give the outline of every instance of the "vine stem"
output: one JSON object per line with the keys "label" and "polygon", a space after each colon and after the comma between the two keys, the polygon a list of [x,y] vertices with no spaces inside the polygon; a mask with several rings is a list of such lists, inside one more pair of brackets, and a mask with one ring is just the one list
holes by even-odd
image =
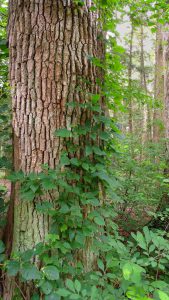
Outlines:
{"label": "vine stem", "polygon": [[26,297],[23,292],[15,280],[14,282],[15,284],[19,290],[22,295],[24,299],[25,300],[27,300]]}

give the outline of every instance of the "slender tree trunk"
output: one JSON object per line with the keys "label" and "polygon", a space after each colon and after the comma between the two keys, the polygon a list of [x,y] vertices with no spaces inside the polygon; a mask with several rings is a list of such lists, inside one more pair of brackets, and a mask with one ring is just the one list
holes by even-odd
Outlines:
{"label": "slender tree trunk", "polygon": [[[164,103],[164,74],[163,55],[163,41],[162,30],[161,25],[158,24],[158,26],[156,36],[156,45],[155,66],[155,85],[154,92],[155,102],[156,104],[154,108],[153,119],[153,138],[154,142],[159,142],[160,138],[165,135],[163,131],[160,127],[160,122],[163,122],[164,118],[163,114],[163,110],[161,107]],[[160,107],[158,109],[158,102]]]}
{"label": "slender tree trunk", "polygon": [[[59,1],[47,0],[33,1],[9,0],[9,40],[10,62],[10,80],[12,92],[12,100],[14,143],[14,148],[15,152],[14,159],[15,170],[21,170],[27,174],[31,172],[40,172],[42,164],[48,164],[50,168],[55,168],[59,160],[60,154],[64,146],[61,138],[54,137],[55,130],[65,127],[69,129],[71,124],[79,124],[84,123],[84,117],[78,110],[67,105],[70,102],[82,103],[88,100],[88,93],[99,94],[99,89],[98,78],[102,79],[102,71],[90,62],[89,57],[96,57],[102,59],[104,55],[104,48],[102,39],[97,24],[97,14],[90,11],[91,1],[89,0],[84,1],[84,6],[81,7],[69,0],[57,0]],[[35,208],[35,203],[20,201],[18,194],[18,187],[15,185],[15,191],[13,195],[14,211],[13,240],[12,251],[24,251],[35,246],[39,242],[43,242],[49,230],[50,222],[48,217],[37,212]],[[11,290],[6,290],[4,299],[10,300],[12,296],[11,288],[7,287]]]}
{"label": "slender tree trunk", "polygon": [[164,29],[163,36],[164,51],[163,52],[164,71],[164,110],[165,131],[166,144],[167,152],[167,161],[169,161],[169,24],[167,24]]}
{"label": "slender tree trunk", "polygon": [[132,133],[133,131],[133,111],[132,96],[131,94],[132,90],[132,70],[133,54],[133,41],[134,31],[133,22],[131,22],[131,29],[130,38],[129,53],[129,57],[128,74],[128,82],[129,98],[128,108],[129,114],[129,132]]}
{"label": "slender tree trunk", "polygon": [[[148,96],[148,91],[146,75],[145,62],[144,42],[144,29],[143,25],[141,25],[140,34],[140,49],[141,47],[140,56],[140,76],[141,86],[142,88]],[[145,141],[150,140],[151,140],[152,136],[151,123],[151,114],[148,102],[147,104],[144,104],[143,111],[143,126],[142,141],[143,145]]]}

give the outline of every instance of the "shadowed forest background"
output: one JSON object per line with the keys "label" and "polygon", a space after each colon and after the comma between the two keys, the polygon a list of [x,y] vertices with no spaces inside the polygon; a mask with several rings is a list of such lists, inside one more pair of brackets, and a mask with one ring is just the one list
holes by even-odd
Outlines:
{"label": "shadowed forest background", "polygon": [[135,1],[103,0],[90,1],[86,0],[0,0],[0,299],[11,300],[60,300],[64,299],[103,300],[169,300],[169,104],[169,5],[167,0],[139,0]]}

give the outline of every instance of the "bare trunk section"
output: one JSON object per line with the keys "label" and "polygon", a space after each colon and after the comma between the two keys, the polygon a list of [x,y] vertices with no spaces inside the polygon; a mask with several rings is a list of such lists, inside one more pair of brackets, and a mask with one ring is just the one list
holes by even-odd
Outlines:
{"label": "bare trunk section", "polygon": [[164,51],[163,52],[164,71],[164,110],[165,131],[166,144],[167,150],[167,161],[169,161],[169,25],[167,24],[164,29],[163,36]]}
{"label": "bare trunk section", "polygon": [[[155,87],[154,92],[155,102],[159,103],[159,106],[162,106],[164,103],[164,74],[163,55],[163,41],[162,30],[161,25],[158,25],[156,36],[156,48],[155,67]],[[165,135],[163,131],[160,127],[160,122],[164,121],[163,111],[161,107],[158,108],[158,105],[155,105],[153,117],[153,138],[154,142],[159,142],[160,138]]]}
{"label": "bare trunk section", "polygon": [[[141,25],[140,32],[140,72],[140,76],[141,86],[147,96],[149,92],[148,91],[146,75],[145,60],[144,41],[145,36],[144,31],[144,27],[145,26]],[[142,122],[143,126],[142,139],[142,144],[143,144],[147,141],[153,140],[152,139],[152,135],[151,118],[152,120],[150,108],[148,103],[143,105],[143,118]]]}
{"label": "bare trunk section", "polygon": [[[14,157],[15,170],[21,170],[26,173],[35,172],[40,172],[42,164],[48,164],[51,169],[57,165],[63,145],[62,139],[54,137],[55,130],[65,127],[70,129],[70,124],[79,124],[83,123],[84,117],[78,110],[67,105],[70,102],[82,103],[87,101],[88,93],[99,93],[98,80],[102,75],[100,70],[90,62],[89,57],[103,58],[104,54],[103,41],[97,28],[97,17],[96,13],[90,12],[91,1],[86,0],[83,7],[78,6],[69,0],[60,0],[56,1],[50,0],[30,1],[32,0],[9,0],[9,39],[10,61],[10,80],[12,91],[13,128],[15,137],[14,144],[14,150],[17,149],[17,153]],[[28,203],[20,200],[16,191],[13,198],[14,206],[13,251],[24,251],[35,246],[39,242],[43,242],[45,237],[49,230],[49,220],[47,216],[38,213],[35,208],[35,203]],[[10,291],[4,299],[11,300]]]}
{"label": "bare trunk section", "polygon": [[129,54],[129,58],[128,75],[128,81],[129,97],[129,102],[128,106],[129,114],[129,132],[132,133],[133,131],[133,113],[132,94],[131,96],[132,88],[132,72],[133,52],[133,39],[134,33],[133,22],[131,22],[131,30],[130,37]]}

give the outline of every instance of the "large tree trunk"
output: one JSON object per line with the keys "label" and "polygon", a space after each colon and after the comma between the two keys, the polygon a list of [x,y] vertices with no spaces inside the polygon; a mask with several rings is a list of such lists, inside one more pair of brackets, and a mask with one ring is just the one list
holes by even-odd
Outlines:
{"label": "large tree trunk", "polygon": [[[15,170],[21,170],[27,174],[31,172],[40,172],[42,164],[48,164],[50,168],[54,168],[58,163],[60,154],[63,147],[62,139],[54,137],[55,130],[63,127],[70,128],[70,124],[74,124],[84,122],[84,118],[78,110],[66,104],[73,101],[82,103],[86,101],[89,93],[99,93],[98,80],[101,76],[101,71],[89,61],[89,56],[94,57],[103,58],[104,52],[103,41],[97,28],[97,14],[90,11],[91,1],[89,0],[84,1],[84,5],[81,7],[69,0],[60,0],[56,1],[50,0],[30,1],[32,0],[9,0],[9,40],[10,62],[10,80],[12,92],[12,100],[14,143],[14,148],[15,152],[14,159]],[[38,213],[35,209],[34,203],[30,202],[21,201],[18,195],[17,186],[15,186],[14,201],[13,251],[24,251],[35,246],[39,242],[43,242],[49,230],[49,217]],[[6,299],[10,300],[10,294],[7,294]]]}

